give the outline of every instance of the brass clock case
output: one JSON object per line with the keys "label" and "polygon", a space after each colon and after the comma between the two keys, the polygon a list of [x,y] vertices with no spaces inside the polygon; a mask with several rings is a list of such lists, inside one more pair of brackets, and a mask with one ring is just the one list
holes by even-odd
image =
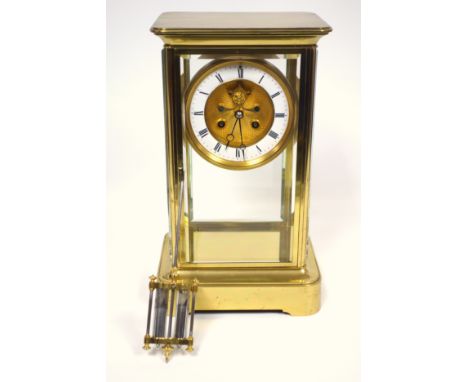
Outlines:
{"label": "brass clock case", "polygon": [[[296,121],[296,96],[293,89],[280,71],[270,63],[262,60],[240,59],[231,60],[216,60],[206,65],[194,76],[185,93],[185,109],[186,137],[196,152],[209,162],[223,168],[234,170],[243,170],[255,168],[264,165],[278,156],[286,146],[289,140]],[[223,67],[232,65],[246,65],[259,68],[273,77],[281,87],[287,99],[289,114],[286,130],[274,147],[263,155],[251,160],[239,161],[228,160],[215,155],[204,147],[195,136],[190,119],[190,107],[193,96],[198,86],[206,77]],[[219,84],[208,97],[204,110],[205,122],[213,137],[222,144],[229,142],[229,147],[241,148],[241,141],[238,136],[231,133],[229,128],[220,129],[215,127],[221,122],[228,126],[233,126],[236,118],[234,112],[243,112],[243,120],[245,125],[259,127],[252,129],[246,129],[243,137],[244,145],[249,146],[255,144],[268,134],[273,123],[275,111],[271,98],[264,88],[251,81],[243,79],[238,79]],[[257,112],[253,113],[254,108],[258,108]]]}

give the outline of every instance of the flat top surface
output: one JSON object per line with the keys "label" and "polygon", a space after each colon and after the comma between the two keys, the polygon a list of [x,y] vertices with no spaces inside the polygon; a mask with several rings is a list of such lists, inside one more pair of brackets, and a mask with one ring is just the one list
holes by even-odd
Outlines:
{"label": "flat top surface", "polygon": [[167,12],[160,15],[153,25],[151,29],[154,33],[159,35],[189,32],[197,34],[212,31],[219,33],[228,33],[232,34],[249,32],[274,34],[288,31],[292,33],[309,34],[326,34],[331,31],[331,27],[317,15],[313,13],[301,12],[266,12],[258,13],[236,12]]}

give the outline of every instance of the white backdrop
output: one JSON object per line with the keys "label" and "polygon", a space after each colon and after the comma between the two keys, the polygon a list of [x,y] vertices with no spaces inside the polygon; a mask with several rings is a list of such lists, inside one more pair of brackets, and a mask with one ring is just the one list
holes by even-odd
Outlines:
{"label": "white backdrop", "polygon": [[[108,109],[107,138],[108,180],[107,353],[109,382],[183,380],[229,382],[241,379],[275,381],[303,378],[317,382],[354,382],[359,380],[359,193],[360,175],[359,171],[360,45],[360,16],[359,1],[335,0],[300,1],[294,0],[272,4],[239,0],[234,4],[182,0],[170,2],[108,0],[107,13],[107,87]],[[196,316],[195,329],[196,350],[193,355],[177,355],[166,365],[161,355],[150,355],[141,349],[147,310],[147,276],[156,271],[163,237],[167,229],[164,137],[161,61],[162,42],[148,30],[160,13],[167,11],[307,11],[317,13],[333,27],[334,31],[319,42],[318,73],[313,152],[310,232],[323,278],[323,304],[320,313],[309,317],[291,317],[281,314],[205,314]]]}

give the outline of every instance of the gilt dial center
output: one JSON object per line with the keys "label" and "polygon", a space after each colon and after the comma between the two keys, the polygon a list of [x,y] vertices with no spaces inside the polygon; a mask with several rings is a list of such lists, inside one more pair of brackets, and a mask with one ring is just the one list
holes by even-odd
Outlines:
{"label": "gilt dial center", "polygon": [[[270,95],[271,91],[267,91],[259,84],[244,78],[228,81],[224,81],[214,88],[206,99],[203,115],[206,123],[206,127],[217,142],[230,148],[238,148],[251,146],[256,144],[266,137],[274,121],[275,109]],[[225,122],[221,129],[220,121]],[[253,121],[256,127],[252,128]]]}

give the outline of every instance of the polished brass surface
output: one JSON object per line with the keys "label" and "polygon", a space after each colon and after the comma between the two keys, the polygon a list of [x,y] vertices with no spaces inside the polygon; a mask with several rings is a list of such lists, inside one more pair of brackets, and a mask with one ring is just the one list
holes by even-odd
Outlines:
{"label": "polished brass surface", "polygon": [[[198,254],[194,264],[205,263],[218,263],[222,262],[231,263],[248,263],[251,267],[253,262],[257,263],[262,262],[275,263],[279,262],[280,231],[259,231],[254,232],[245,230],[242,234],[242,240],[239,240],[240,231],[221,231],[215,232],[211,231],[195,231],[193,234],[193,251]],[[220,243],[223,244],[222,258],[220,255]]]}
{"label": "polished brass surface", "polygon": [[260,13],[250,12],[169,12],[161,14],[152,26],[151,31],[160,37],[166,44],[175,45],[221,45],[225,46],[232,45],[244,46],[249,45],[314,45],[321,36],[328,34],[332,30],[330,26],[314,13],[300,12],[264,12]]}
{"label": "polished brass surface", "polygon": [[267,38],[257,38],[248,35],[241,37],[231,39],[219,38],[214,38],[207,36],[182,37],[166,35],[162,35],[160,36],[164,43],[173,46],[180,46],[184,47],[189,46],[201,46],[205,47],[210,46],[217,47],[221,45],[237,47],[258,46],[266,46],[270,45],[275,47],[282,46],[288,46],[292,45],[299,46],[309,46],[317,44],[321,36],[320,35],[309,37],[301,37],[278,36],[274,38],[271,37]]}
{"label": "polished brass surface", "polygon": [[[287,143],[291,132],[296,122],[296,106],[297,100],[294,90],[279,70],[267,61],[250,59],[236,60],[226,60],[214,60],[201,69],[193,78],[185,93],[185,118],[187,138],[197,153],[210,162],[221,167],[234,170],[248,170],[268,163],[279,155]],[[256,67],[264,71],[273,77],[281,87],[287,99],[289,112],[288,124],[286,130],[273,149],[254,159],[242,161],[231,161],[218,156],[207,150],[198,140],[191,126],[190,115],[190,107],[193,95],[199,85],[207,76],[225,66],[248,65]],[[254,115],[260,114],[260,122],[271,126],[270,117],[272,120],[274,111],[270,96],[266,98],[259,86],[254,84],[257,88],[251,85],[250,81],[235,81],[228,87],[221,85],[216,89],[209,105],[205,105],[205,111],[210,114],[206,120],[209,124],[208,127],[212,132],[217,130],[214,125],[229,112],[242,111],[249,121],[254,121],[250,110],[256,105],[260,107],[259,113],[253,111]],[[236,84],[246,86],[243,89],[247,110],[240,105],[236,105],[233,99],[237,88]],[[259,141],[269,130],[263,129],[258,133],[253,133],[249,136],[251,141]],[[225,127],[227,133],[215,132],[220,138],[219,142],[224,145],[227,141],[230,133]],[[234,110],[227,110],[221,115],[218,106],[226,107],[230,104]],[[231,134],[234,142],[239,144],[240,136]],[[233,122],[229,123],[225,123],[227,127],[232,126]],[[250,90],[252,98],[247,94]],[[216,90],[221,87],[220,91]]]}
{"label": "polished brass surface", "polygon": [[[273,122],[274,108],[273,103],[268,93],[260,86],[251,81],[245,80],[237,80],[224,83],[217,87],[209,96],[206,103],[204,112],[206,124],[211,133],[218,141],[231,147],[240,147],[253,145],[261,140],[268,132]],[[235,128],[239,123],[241,119],[243,129]]]}
{"label": "polished brass surface", "polygon": [[[279,310],[295,316],[310,315],[320,310],[320,274],[311,244],[308,240],[305,262],[300,268],[262,268],[252,267],[243,269],[229,268],[177,269],[175,276],[177,280],[192,280],[196,278],[198,283],[197,300],[195,307],[197,311],[238,310]],[[158,275],[165,275],[170,268],[169,242],[166,235],[162,249]]]}
{"label": "polished brass surface", "polygon": [[[179,288],[189,288],[190,332],[182,339],[171,337],[156,337],[151,335],[149,324],[144,339],[144,348],[148,350],[151,344],[157,344],[168,359],[177,347],[183,344],[189,352],[193,346],[193,314],[195,310],[221,311],[226,310],[279,310],[294,315],[310,315],[320,310],[320,275],[308,235],[311,149],[316,59],[316,44],[320,37],[330,32],[331,28],[315,15],[306,13],[169,13],[161,15],[151,30],[164,40],[163,63],[169,223],[169,233],[165,237],[157,276],[150,279],[150,302],[158,288],[167,289],[172,293]],[[271,156],[252,163],[224,163],[202,148],[193,134],[187,112],[192,92],[206,75],[220,65],[231,65],[237,62],[247,62],[269,72],[285,90],[290,104],[290,126],[284,140],[277,145]],[[281,182],[281,221],[194,221],[192,183],[192,148],[213,164],[230,169],[252,169],[271,160],[284,152]],[[210,95],[205,110],[205,118],[212,135],[224,144],[229,136],[217,123],[222,120],[228,125],[233,123],[236,112],[242,111],[242,118],[252,124],[255,118],[250,116],[251,103],[258,104],[264,114],[256,116],[260,128],[244,138],[255,143],[267,129],[272,108],[262,97],[262,92],[246,80],[238,80],[225,84]],[[189,63],[197,57],[208,57],[214,60],[191,78]],[[287,60],[285,75],[265,60],[271,58]],[[231,244],[226,251],[226,242],[242,246],[244,254],[255,250],[255,261],[239,255]],[[238,134],[232,134],[232,147],[239,147],[242,143]],[[185,211],[179,228],[177,217],[180,210]],[[180,247],[174,244],[180,231]],[[274,249],[281,247],[279,259]],[[175,312],[172,304],[168,314]],[[200,256],[194,256],[194,251],[200,252]]]}

